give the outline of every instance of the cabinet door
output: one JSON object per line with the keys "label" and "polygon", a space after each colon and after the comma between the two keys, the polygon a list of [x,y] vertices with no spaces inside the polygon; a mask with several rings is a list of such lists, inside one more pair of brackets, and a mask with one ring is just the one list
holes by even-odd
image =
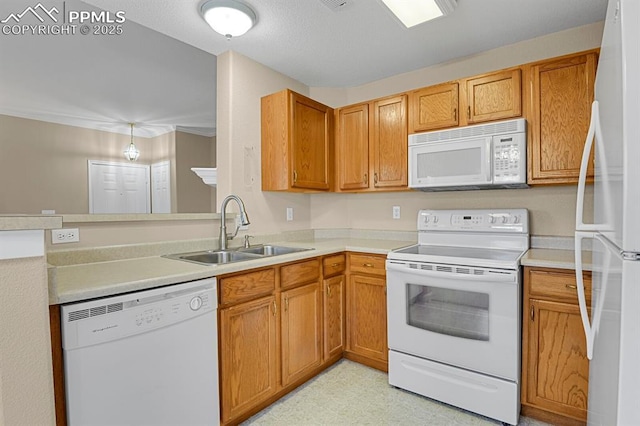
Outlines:
{"label": "cabinet door", "polygon": [[514,69],[478,77],[466,80],[466,112],[467,124],[471,124],[522,116],[521,87],[521,69]]}
{"label": "cabinet door", "polygon": [[407,101],[406,94],[396,97],[375,101],[373,105],[373,127],[371,148],[373,159],[373,176],[375,188],[406,187],[408,183],[407,158],[408,143],[406,107]]}
{"label": "cabinet door", "polygon": [[387,361],[388,357],[386,297],[386,278],[352,274],[349,279],[348,296],[348,351],[370,358]]}
{"label": "cabinet door", "polygon": [[328,107],[291,91],[291,109],[292,113],[291,124],[291,157],[293,173],[293,181],[292,186],[296,188],[326,190],[330,189],[330,139],[332,110]]}
{"label": "cabinet door", "polygon": [[458,92],[459,90],[457,81],[424,88],[410,93],[409,101],[410,105],[410,133],[414,133],[443,128],[458,126],[458,107],[459,103]]}
{"label": "cabinet door", "polygon": [[221,409],[222,421],[226,422],[242,414],[275,393],[277,388],[277,367],[278,363],[276,345],[276,298],[272,296],[220,310],[220,367]]}
{"label": "cabinet door", "polygon": [[[529,116],[529,184],[575,183],[578,179],[584,145],[590,121],[591,104],[594,98],[594,85],[596,69],[596,53],[591,53],[563,58],[533,65],[530,72],[530,83],[531,93],[526,94],[532,107]],[[589,162],[588,177],[593,178],[593,156]]]}
{"label": "cabinet door", "polygon": [[338,110],[337,137],[338,175],[339,189],[344,190],[365,189],[369,187],[369,111],[368,104],[362,104],[344,108]]}
{"label": "cabinet door", "polygon": [[281,339],[282,349],[282,383],[284,387],[301,378],[316,368],[320,366],[322,356],[321,349],[321,299],[319,282],[318,282],[281,293],[281,300],[282,311],[281,322],[282,335]]}
{"label": "cabinet door", "polygon": [[342,353],[344,347],[344,343],[345,303],[344,305],[345,296],[344,292],[345,288],[345,275],[340,275],[324,280],[324,356],[325,360]]}
{"label": "cabinet door", "polygon": [[528,350],[527,393],[526,402],[540,408],[582,420],[586,420],[588,395],[589,363],[586,354],[586,343],[578,305],[531,299],[529,299],[529,323],[525,328],[528,332]]}

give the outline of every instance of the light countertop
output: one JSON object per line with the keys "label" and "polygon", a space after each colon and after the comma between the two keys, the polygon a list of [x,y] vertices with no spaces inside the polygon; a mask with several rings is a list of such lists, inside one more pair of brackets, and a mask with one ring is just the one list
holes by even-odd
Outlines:
{"label": "light countertop", "polygon": [[394,249],[413,244],[413,241],[408,241],[346,238],[348,239],[314,239],[306,241],[296,241],[274,242],[270,244],[309,248],[313,250],[234,263],[208,266],[156,256],[152,256],[99,262],[83,263],[49,267],[49,304],[61,304],[184,282],[288,262],[345,251],[385,254]]}
{"label": "light countertop", "polygon": [[[542,248],[534,248],[527,251],[527,252],[521,259],[521,265],[539,267],[565,269],[575,269],[575,252],[572,250],[550,249]],[[591,257],[591,252],[583,251],[583,269],[587,271],[592,270]]]}
{"label": "light countertop", "polygon": [[0,215],[0,231],[32,230],[36,230],[55,229],[62,228],[62,216],[36,215]]}

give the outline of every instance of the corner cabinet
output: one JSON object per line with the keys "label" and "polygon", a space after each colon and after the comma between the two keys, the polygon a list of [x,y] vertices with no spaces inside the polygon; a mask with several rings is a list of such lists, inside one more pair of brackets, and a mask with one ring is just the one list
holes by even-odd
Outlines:
{"label": "corner cabinet", "polygon": [[[521,404],[523,414],[554,424],[579,425],[585,423],[587,414],[589,363],[586,354],[586,342],[581,320],[577,297],[575,272],[571,270],[525,267],[524,274],[523,331],[522,372]],[[591,296],[591,275],[587,271],[584,275],[585,294],[589,305]]]}
{"label": "corner cabinet", "polygon": [[360,253],[349,253],[349,275],[347,291],[347,348],[345,356],[350,359],[384,371],[388,371],[387,315],[386,292],[386,277],[385,266],[386,256]]}
{"label": "corner cabinet", "polygon": [[[565,184],[576,183],[578,179],[584,145],[590,121],[591,107],[594,97],[594,91],[597,57],[597,51],[583,53],[565,56],[528,65],[528,81],[526,95],[528,106],[529,161],[528,184]],[[587,176],[591,182],[593,177],[593,157],[592,155]]]}
{"label": "corner cabinet", "polygon": [[408,184],[407,149],[407,95],[401,95],[375,100],[370,102],[342,108],[336,111],[337,121],[336,142],[338,191],[385,191],[406,189]]}
{"label": "corner cabinet", "polygon": [[346,257],[344,253],[323,258],[323,281],[324,293],[323,297],[324,323],[324,360],[327,361],[337,358],[341,358],[345,347],[345,301],[346,279],[345,273],[346,263]]}
{"label": "corner cabinet", "polygon": [[287,89],[261,98],[262,191],[327,191],[331,189],[333,168],[333,111],[330,107]]}

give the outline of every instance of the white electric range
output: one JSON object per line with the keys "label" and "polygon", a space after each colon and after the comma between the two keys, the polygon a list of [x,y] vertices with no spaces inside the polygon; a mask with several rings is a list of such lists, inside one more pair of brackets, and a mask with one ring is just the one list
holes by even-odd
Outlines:
{"label": "white electric range", "polygon": [[517,425],[520,407],[521,283],[520,259],[529,248],[528,212],[524,209],[502,209],[498,210],[420,210],[418,216],[418,244],[390,252],[386,258],[389,359],[389,384],[511,424]]}

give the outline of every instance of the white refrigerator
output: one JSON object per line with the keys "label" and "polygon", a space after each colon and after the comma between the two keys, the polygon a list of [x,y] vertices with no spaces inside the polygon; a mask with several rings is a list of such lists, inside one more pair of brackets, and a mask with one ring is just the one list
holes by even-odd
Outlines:
{"label": "white refrigerator", "polygon": [[[576,214],[576,272],[581,313],[587,341],[587,350],[590,363],[588,411],[588,425],[619,425],[640,426],[640,0],[609,0],[598,67],[590,128],[583,155],[578,191]],[[594,223],[584,223],[583,215],[586,170],[591,150],[595,154]],[[582,248],[585,240],[591,240],[593,255],[592,302],[590,312],[586,305],[582,279]]]}

